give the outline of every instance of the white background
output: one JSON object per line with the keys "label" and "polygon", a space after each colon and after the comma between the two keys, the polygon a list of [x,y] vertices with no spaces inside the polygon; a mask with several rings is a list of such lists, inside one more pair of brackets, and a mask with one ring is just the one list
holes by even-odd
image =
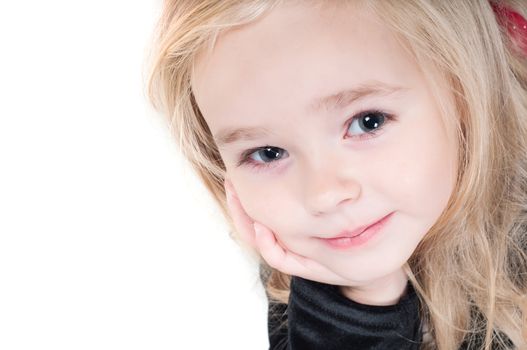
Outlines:
{"label": "white background", "polygon": [[93,1],[0,1],[0,349],[267,349],[266,303],[254,263],[228,238],[227,228],[213,202],[182,160],[162,118],[151,110],[143,93],[144,65],[148,45],[161,5],[160,1],[97,0]]}

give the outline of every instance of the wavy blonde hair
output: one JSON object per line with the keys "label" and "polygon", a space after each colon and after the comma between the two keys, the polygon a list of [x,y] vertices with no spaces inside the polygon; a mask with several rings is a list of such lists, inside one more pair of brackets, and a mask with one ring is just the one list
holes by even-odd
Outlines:
{"label": "wavy blonde hair", "polygon": [[[459,142],[459,172],[455,190],[444,212],[419,245],[405,266],[405,270],[418,293],[422,305],[421,316],[432,339],[422,347],[446,350],[457,350],[463,342],[471,348],[490,349],[494,344],[507,348],[527,349],[527,59],[509,36],[504,22],[498,20],[488,0],[445,1],[441,0],[355,0],[373,11],[396,32],[428,76],[429,84],[438,91],[446,86],[453,96],[454,110],[438,97],[445,119],[454,124]],[[217,37],[222,31],[249,23],[271,10],[283,0],[166,0],[153,42],[148,84],[148,94],[154,106],[169,118],[171,128],[182,152],[214,198],[234,233],[234,226],[227,211],[224,185],[225,167],[210,131],[196,103],[192,92],[191,77],[197,55],[204,50],[212,50]],[[265,286],[269,295],[279,301],[288,302],[290,276],[269,268],[270,276]],[[523,0],[495,1],[527,16],[527,3]]]}

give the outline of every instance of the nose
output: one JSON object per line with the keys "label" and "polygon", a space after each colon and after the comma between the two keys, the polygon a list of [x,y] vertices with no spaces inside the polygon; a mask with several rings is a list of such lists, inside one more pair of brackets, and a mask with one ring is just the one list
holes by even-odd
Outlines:
{"label": "nose", "polygon": [[316,164],[312,164],[303,177],[304,183],[305,204],[308,210],[314,215],[318,216],[341,210],[341,207],[357,200],[361,194],[361,186],[356,177],[356,172],[351,170],[357,168],[348,164],[343,160],[333,158]]}

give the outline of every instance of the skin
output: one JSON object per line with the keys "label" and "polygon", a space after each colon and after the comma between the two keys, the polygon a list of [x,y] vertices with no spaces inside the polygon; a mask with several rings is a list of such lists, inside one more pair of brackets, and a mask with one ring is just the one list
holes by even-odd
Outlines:
{"label": "skin", "polygon": [[[441,117],[438,105],[418,65],[383,22],[367,11],[335,5],[314,6],[309,2],[287,2],[257,21],[221,34],[212,52],[202,54],[196,63],[192,84],[197,103],[217,142],[221,131],[230,128],[262,126],[270,130],[269,135],[219,146],[227,171],[225,183],[229,209],[237,229],[243,239],[258,250],[269,265],[283,272],[321,282],[339,285],[343,294],[357,302],[370,305],[396,304],[405,291],[407,280],[402,267],[445,208],[454,187],[457,169],[457,143]],[[398,92],[367,97],[337,108],[315,108],[312,100],[374,81],[401,87]],[[322,240],[376,221],[393,212],[379,234],[365,244],[343,250],[332,249]],[[371,110],[385,113],[394,117],[380,125],[375,135],[357,120],[350,124],[350,119],[361,112]],[[251,153],[253,163],[269,167],[254,168],[252,164],[239,165],[241,152],[264,146],[273,146],[279,157],[271,161],[264,152]]]}

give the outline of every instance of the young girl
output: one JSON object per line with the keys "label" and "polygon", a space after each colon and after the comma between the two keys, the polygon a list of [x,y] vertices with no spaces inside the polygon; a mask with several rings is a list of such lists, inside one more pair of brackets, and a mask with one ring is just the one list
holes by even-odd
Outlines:
{"label": "young girl", "polygon": [[269,334],[271,349],[527,349],[527,29],[525,1],[361,0],[338,1],[222,0],[166,0],[160,25],[149,84],[151,100],[169,117],[182,150],[223,211],[238,240],[261,256],[261,274],[269,299]]}

